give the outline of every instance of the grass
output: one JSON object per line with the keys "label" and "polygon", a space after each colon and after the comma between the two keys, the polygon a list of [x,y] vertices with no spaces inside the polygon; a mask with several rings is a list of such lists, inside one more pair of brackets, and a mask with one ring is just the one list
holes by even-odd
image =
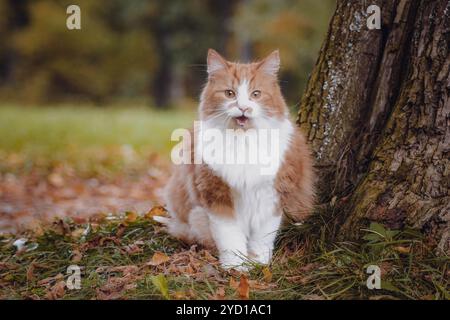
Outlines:
{"label": "grass", "polygon": [[[117,216],[99,216],[80,224],[69,219],[59,220],[39,234],[29,232],[24,234],[0,236],[0,298],[11,299],[218,299],[252,298],[257,299],[449,299],[449,256],[436,256],[418,231],[412,230],[389,230],[375,223],[360,233],[360,238],[353,241],[337,241],[334,217],[339,214],[329,207],[316,213],[309,222],[301,225],[287,224],[278,237],[275,256],[270,267],[257,266],[247,275],[220,270],[215,253],[196,247],[190,247],[173,239],[148,217],[138,217],[133,212]],[[86,107],[36,108],[21,108],[4,106],[0,108],[0,173],[12,173],[24,175],[37,168],[46,172],[58,166],[72,167],[78,175],[97,175],[106,172],[121,172],[137,166],[144,170],[151,154],[167,156],[171,146],[169,138],[173,128],[190,126],[195,114],[187,111],[158,111],[142,108],[90,108]],[[69,275],[66,270],[71,264],[81,267],[81,290],[69,290],[66,285]],[[381,290],[367,289],[367,267],[376,264],[381,270]],[[14,243],[20,237],[26,238],[25,246],[19,249]]]}
{"label": "grass", "polygon": [[[323,226],[288,225],[279,239],[274,260],[270,268],[257,266],[247,276],[221,270],[215,258],[201,248],[191,248],[171,238],[156,224],[148,218],[129,213],[121,218],[80,225],[68,220],[57,222],[42,235],[34,236],[28,233],[26,246],[19,250],[12,244],[17,237],[5,236],[0,241],[0,297],[11,299],[29,298],[98,299],[234,299],[243,297],[238,285],[244,280],[249,284],[249,299],[449,299],[449,257],[436,256],[424,243],[419,233],[412,230],[398,231],[385,229],[380,225],[374,224],[364,232],[365,236],[357,242],[342,242],[328,243],[305,231]],[[58,283],[67,280],[66,267],[77,263],[82,269],[81,290],[58,290]],[[368,276],[366,272],[369,265],[378,265],[381,270],[381,290],[369,290],[366,285]],[[155,254],[165,258],[154,264]]]}
{"label": "grass", "polygon": [[126,107],[114,108],[100,108],[71,106],[31,108],[12,106],[0,106],[0,172],[26,170],[32,167],[44,168],[61,164],[73,166],[79,171],[87,172],[94,171],[100,166],[109,169],[121,169],[128,160],[140,160],[153,153],[167,156],[174,143],[170,141],[170,135],[175,128],[185,127],[190,128],[195,115],[194,111],[158,111],[147,108]]}

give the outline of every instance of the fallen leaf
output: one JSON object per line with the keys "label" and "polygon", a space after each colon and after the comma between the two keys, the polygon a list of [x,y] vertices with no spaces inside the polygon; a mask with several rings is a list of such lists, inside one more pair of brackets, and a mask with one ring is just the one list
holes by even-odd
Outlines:
{"label": "fallen leaf", "polygon": [[306,273],[312,271],[310,270],[314,270],[317,266],[318,268],[318,264],[316,263],[310,263],[300,268],[299,270],[303,272],[301,273]]}
{"label": "fallen leaf", "polygon": [[400,253],[404,254],[408,254],[410,251],[410,247],[396,246],[398,247],[394,247],[394,249]]}
{"label": "fallen leaf", "polygon": [[0,262],[0,270],[14,270],[19,268],[20,266],[18,264],[6,262]]}
{"label": "fallen leaf", "polygon": [[120,245],[120,240],[115,237],[102,237],[104,238],[100,238],[99,243],[100,246],[103,246],[106,242],[110,241],[117,245]]}
{"label": "fallen leaf", "polygon": [[[102,271],[113,272],[119,272],[123,273],[124,276],[131,275],[137,275],[135,274],[139,271],[139,267],[135,265],[126,265],[124,266],[107,267]],[[99,269],[98,267],[97,270]]]}
{"label": "fallen leaf", "polygon": [[161,252],[157,251],[158,252],[155,252],[150,262],[147,263],[147,265],[156,266],[164,263],[170,260],[170,258],[165,254]]}
{"label": "fallen leaf", "polygon": [[174,298],[178,300],[181,300],[186,299],[186,293],[181,291],[176,291],[173,295]]}
{"label": "fallen leaf", "polygon": [[55,276],[49,277],[42,280],[38,281],[38,285],[44,285],[44,286],[48,285],[52,282],[57,281],[64,279],[64,278],[63,274],[60,273]]}
{"label": "fallen leaf", "polygon": [[276,285],[274,284],[264,283],[254,280],[248,280],[249,286],[252,289],[260,290],[264,290],[269,288],[271,287],[275,287]]}
{"label": "fallen leaf", "polygon": [[194,269],[191,265],[191,264],[186,265],[188,266],[180,266],[179,265],[178,270],[182,272],[180,273],[191,275],[195,274],[195,270]]}
{"label": "fallen leaf", "polygon": [[233,278],[235,277],[230,277],[230,279],[229,286],[234,289],[237,289],[239,285],[239,283]]}
{"label": "fallen leaf", "polygon": [[134,222],[136,221],[138,216],[136,212],[134,212],[128,211],[127,213],[126,211],[125,221],[128,222]]}
{"label": "fallen leaf", "polygon": [[138,274],[139,267],[135,265],[124,265],[126,266],[106,267],[101,267],[97,268],[96,272],[101,273],[106,272],[110,273],[121,272],[123,276],[114,275],[109,277],[106,283],[101,287],[97,289],[97,298],[101,300],[112,300],[121,298],[125,291],[135,289],[137,286],[137,281],[143,277]]}
{"label": "fallen leaf", "polygon": [[77,216],[73,216],[72,218],[74,222],[74,223],[79,224],[83,224],[87,222],[89,220],[85,217]]}
{"label": "fallen leaf", "polygon": [[82,252],[80,250],[76,249],[75,249],[72,251],[71,262],[77,263],[81,261],[83,256]]}
{"label": "fallen leaf", "polygon": [[48,177],[48,182],[53,186],[59,188],[63,186],[64,186],[65,183],[63,177],[58,173],[51,173]]}
{"label": "fallen leaf", "polygon": [[66,284],[65,281],[61,280],[60,280],[53,286],[50,289],[45,296],[48,299],[53,300],[58,299],[63,297],[65,293],[65,288]]}
{"label": "fallen leaf", "polygon": [[167,216],[167,210],[162,206],[155,206],[144,215],[145,218],[147,219],[151,219],[155,216]]}
{"label": "fallen leaf", "polygon": [[268,267],[264,267],[262,270],[263,276],[263,280],[266,282],[270,282],[272,281],[272,277],[273,277],[272,273]]}
{"label": "fallen leaf", "polygon": [[117,227],[116,236],[116,237],[121,238],[124,233],[126,229],[126,226],[122,223]]}
{"label": "fallen leaf", "polygon": [[35,264],[32,262],[27,269],[26,277],[28,281],[31,281],[35,279],[34,272],[35,268]]}
{"label": "fallen leaf", "polygon": [[218,277],[220,275],[218,271],[210,264],[207,264],[203,266],[203,270],[204,274],[208,277]]}
{"label": "fallen leaf", "polygon": [[101,290],[103,289],[96,289],[97,297],[95,297],[99,300],[115,300],[121,298],[123,291],[117,291],[107,292]]}
{"label": "fallen leaf", "polygon": [[71,232],[71,236],[76,239],[80,238],[83,234],[85,230],[82,228],[79,228],[75,229],[75,230]]}
{"label": "fallen leaf", "polygon": [[163,274],[160,274],[156,276],[151,276],[151,280],[153,284],[161,293],[166,299],[167,299],[171,298],[169,296],[167,280]]}
{"label": "fallen leaf", "polygon": [[240,279],[239,285],[238,288],[238,294],[241,299],[249,299],[250,288],[247,277],[243,275],[242,275]]}
{"label": "fallen leaf", "polygon": [[71,230],[69,224],[65,221],[62,219],[58,219],[58,220],[54,222],[54,224],[60,233],[63,235],[71,234]]}
{"label": "fallen leaf", "polygon": [[135,254],[140,253],[144,250],[137,245],[135,244],[131,244],[126,246],[125,245],[124,249],[127,253],[127,254],[131,255]]}
{"label": "fallen leaf", "polygon": [[222,285],[221,287],[218,287],[215,294],[215,298],[221,300],[223,300],[225,297],[225,289]]}
{"label": "fallen leaf", "polygon": [[216,257],[212,256],[210,252],[207,250],[203,250],[203,254],[204,254],[206,260],[211,263],[217,263],[218,261],[218,259]]}

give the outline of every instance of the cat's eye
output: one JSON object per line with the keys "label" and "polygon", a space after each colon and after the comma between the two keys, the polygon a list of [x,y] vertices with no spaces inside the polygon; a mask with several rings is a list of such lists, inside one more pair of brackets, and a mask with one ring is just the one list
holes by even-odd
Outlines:
{"label": "cat's eye", "polygon": [[257,90],[253,91],[251,95],[252,97],[252,98],[256,99],[260,97],[261,96],[261,92],[260,90]]}
{"label": "cat's eye", "polygon": [[228,98],[234,98],[235,96],[235,92],[232,90],[225,90],[225,96]]}

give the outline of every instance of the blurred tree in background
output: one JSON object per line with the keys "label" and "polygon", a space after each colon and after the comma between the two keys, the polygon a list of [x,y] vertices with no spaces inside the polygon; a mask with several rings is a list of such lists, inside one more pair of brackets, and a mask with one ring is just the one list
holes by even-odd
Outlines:
{"label": "blurred tree in background", "polygon": [[[246,61],[254,57],[261,57],[277,47],[281,50],[283,69],[281,76],[283,89],[291,105],[299,100],[298,92],[303,89],[326,31],[335,4],[333,0],[316,1],[310,0],[233,0],[229,1],[195,0],[188,1],[178,0],[169,1],[121,0],[97,1],[79,0],[75,2],[63,0],[0,0],[0,100],[20,103],[37,104],[72,102],[103,104],[119,101],[140,101],[160,107],[180,104],[197,99],[205,76],[205,57],[207,48],[213,47],[231,59]],[[66,7],[72,3],[81,7],[82,30],[68,30],[66,26]]]}

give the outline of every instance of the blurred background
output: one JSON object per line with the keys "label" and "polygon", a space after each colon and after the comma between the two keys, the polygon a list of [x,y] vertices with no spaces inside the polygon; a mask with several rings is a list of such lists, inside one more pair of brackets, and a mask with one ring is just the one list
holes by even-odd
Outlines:
{"label": "blurred background", "polygon": [[[45,220],[56,215],[78,215],[129,210],[144,211],[157,196],[152,193],[163,183],[168,171],[169,153],[171,147],[170,134],[174,128],[191,126],[199,94],[206,77],[206,53],[208,48],[214,48],[230,60],[248,61],[263,57],[275,49],[280,49],[282,65],[280,79],[283,92],[293,111],[299,101],[325,35],[335,4],[334,0],[231,0],[227,1],[197,0],[146,1],[142,0],[75,1],[53,0],[0,0],[0,230],[13,231],[31,219]],[[66,26],[66,7],[76,3],[81,9],[81,30],[68,30]]]}

